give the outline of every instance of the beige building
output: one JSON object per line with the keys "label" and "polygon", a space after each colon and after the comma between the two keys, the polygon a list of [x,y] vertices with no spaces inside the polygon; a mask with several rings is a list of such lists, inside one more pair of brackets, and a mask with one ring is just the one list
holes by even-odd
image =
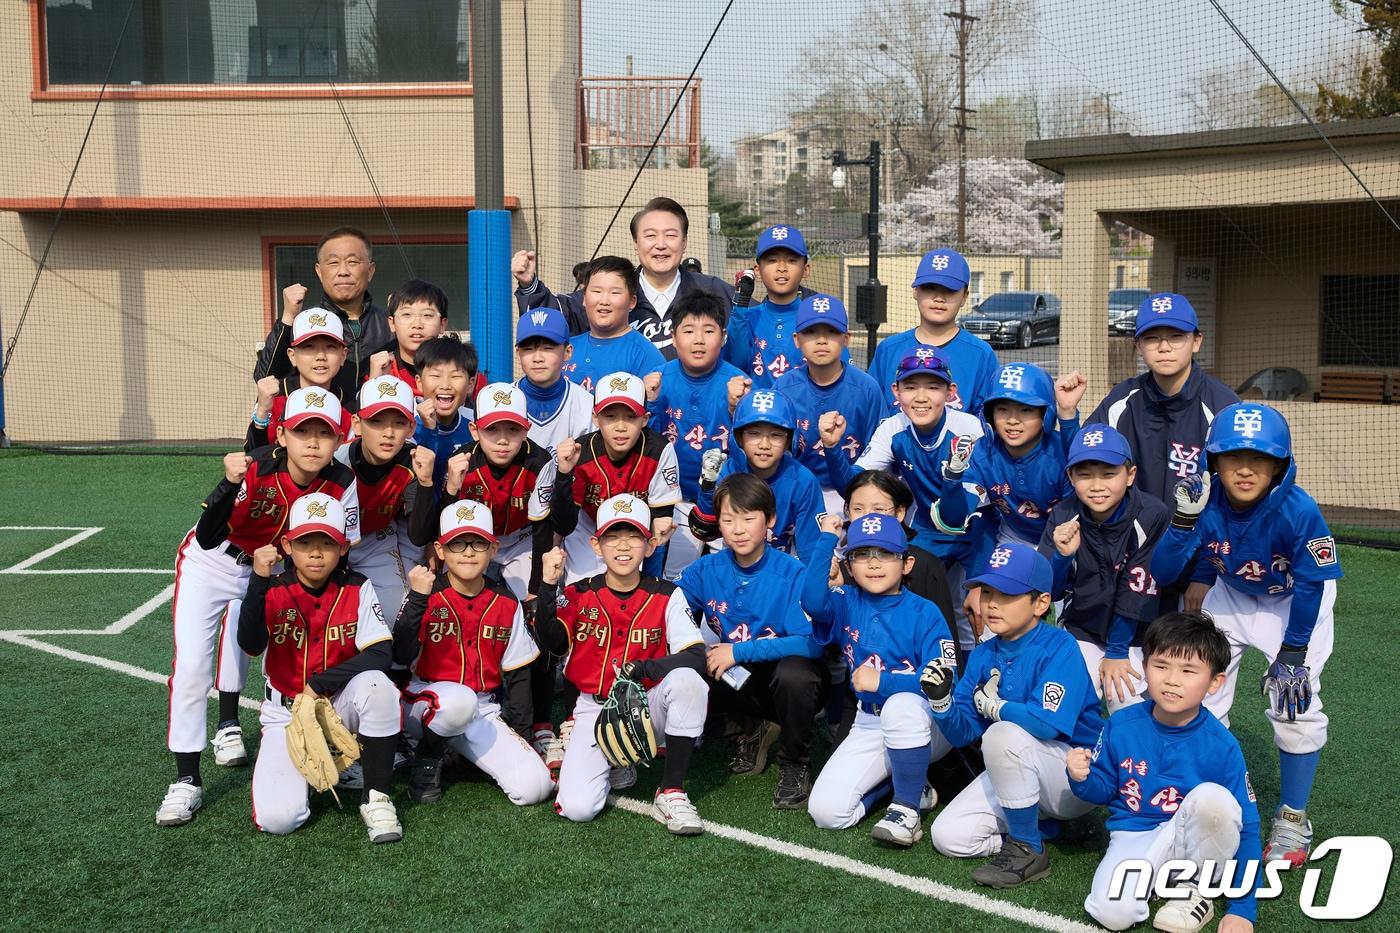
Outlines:
{"label": "beige building", "polygon": [[[7,433],[19,441],[187,440],[241,436],[253,397],[253,356],[277,308],[282,285],[298,280],[314,288],[312,247],[321,233],[342,223],[360,226],[373,237],[378,270],[370,292],[380,301],[411,270],[448,288],[453,328],[466,328],[467,212],[473,207],[473,104],[466,0],[393,0],[394,17],[376,15],[390,0],[216,0],[177,4],[138,4],[114,60],[126,0],[18,0],[0,5],[0,49],[12,64],[0,78],[0,165],[0,329],[6,342],[13,336],[111,61],[113,78],[102,99],[4,385]],[[543,279],[563,288],[574,263],[601,249],[631,256],[627,222],[634,208],[660,193],[678,199],[692,214],[690,254],[707,255],[706,174],[699,167],[645,171],[605,240],[603,233],[632,177],[634,166],[667,111],[650,102],[675,98],[680,80],[582,76],[577,0],[529,4],[529,84],[522,2],[503,0],[505,190],[513,218],[513,246],[538,249]],[[699,165],[699,97],[692,90],[654,165]],[[61,416],[55,411],[55,392],[70,396]]]}

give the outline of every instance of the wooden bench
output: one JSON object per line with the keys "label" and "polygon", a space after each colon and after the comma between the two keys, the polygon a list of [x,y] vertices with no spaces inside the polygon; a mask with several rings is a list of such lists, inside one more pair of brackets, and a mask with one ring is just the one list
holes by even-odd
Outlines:
{"label": "wooden bench", "polygon": [[1321,373],[1319,391],[1314,395],[1315,401],[1332,401],[1377,404],[1390,404],[1390,398],[1387,373],[1379,372],[1334,371]]}

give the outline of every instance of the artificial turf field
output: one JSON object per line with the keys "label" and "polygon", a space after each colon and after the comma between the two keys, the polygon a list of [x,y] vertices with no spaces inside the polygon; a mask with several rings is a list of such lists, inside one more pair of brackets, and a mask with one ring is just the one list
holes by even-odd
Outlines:
{"label": "artificial turf field", "polygon": [[[288,838],[263,837],[250,823],[250,769],[220,769],[205,755],[205,806],[191,825],[172,829],[156,827],[153,814],[174,769],[165,745],[165,686],[170,660],[170,588],[175,549],[222,470],[215,456],[67,456],[17,450],[0,452],[0,826],[0,902],[6,928],[371,928],[504,930],[782,929],[1097,930],[1081,907],[1099,852],[1051,843],[1052,876],[1010,892],[975,888],[969,877],[978,862],[945,860],[923,842],[910,851],[881,850],[867,836],[877,814],[844,834],[816,830],[804,813],[771,810],[776,767],[755,778],[728,775],[725,751],[710,743],[696,753],[689,790],[709,828],[701,838],[674,839],[642,812],[660,774],[656,768],[591,825],[571,825],[546,806],[514,808],[485,777],[466,768],[449,774],[446,800],[436,807],[415,807],[401,784],[395,794],[406,838],[396,845],[370,846],[350,793],[344,813],[322,794],[310,824]],[[1332,725],[1310,811],[1320,840],[1343,834],[1400,838],[1395,775],[1400,772],[1393,679],[1400,657],[1392,626],[1400,611],[1400,553],[1343,546],[1335,652],[1327,666],[1324,694]],[[1256,653],[1244,663],[1234,718],[1266,822],[1277,800],[1277,761],[1260,699],[1245,686],[1257,682],[1265,663]],[[1299,873],[1294,871],[1280,900],[1261,904],[1259,930],[1322,929],[1298,910]],[[1388,895],[1378,910],[1349,929],[1400,930],[1400,911]],[[254,753],[261,677],[253,666],[242,720]],[[35,561],[34,557],[91,527],[101,530]],[[1330,885],[1330,869],[1317,893],[1320,902]],[[828,751],[818,743],[814,774]]]}

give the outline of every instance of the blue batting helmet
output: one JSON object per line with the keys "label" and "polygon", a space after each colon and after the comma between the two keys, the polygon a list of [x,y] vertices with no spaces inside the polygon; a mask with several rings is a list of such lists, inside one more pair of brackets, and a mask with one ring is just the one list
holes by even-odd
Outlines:
{"label": "blue batting helmet", "polygon": [[1240,450],[1253,450],[1284,460],[1291,459],[1291,436],[1289,427],[1283,415],[1277,410],[1265,404],[1254,402],[1245,402],[1228,406],[1217,413],[1209,429],[1206,445],[1206,454],[1211,455]]}
{"label": "blue batting helmet", "polygon": [[796,416],[790,401],[780,393],[772,389],[758,389],[748,393],[736,405],[732,423],[732,429],[735,435],[745,427],[756,424],[770,424],[794,433],[796,429]]}
{"label": "blue batting helmet", "polygon": [[983,408],[984,418],[991,424],[991,411],[995,401],[1008,400],[1021,404],[1045,409],[1045,431],[1052,429],[1055,410],[1054,385],[1049,373],[1032,363],[1008,363],[998,368],[994,377],[994,390],[987,395]]}

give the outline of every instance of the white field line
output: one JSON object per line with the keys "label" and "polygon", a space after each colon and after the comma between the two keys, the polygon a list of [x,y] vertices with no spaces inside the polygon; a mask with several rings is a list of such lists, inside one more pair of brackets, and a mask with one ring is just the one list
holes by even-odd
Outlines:
{"label": "white field line", "polygon": [[86,527],[55,544],[4,570],[5,573],[14,573],[21,572],[49,557],[61,551],[77,544],[104,530],[100,527]]}
{"label": "white field line", "polygon": [[65,569],[32,569],[34,565],[101,532],[103,527],[81,526],[12,526],[0,526],[0,531],[70,531],[76,533],[10,567],[0,569],[0,574],[21,575],[81,575],[104,574],[173,574],[173,568],[87,568]]}

